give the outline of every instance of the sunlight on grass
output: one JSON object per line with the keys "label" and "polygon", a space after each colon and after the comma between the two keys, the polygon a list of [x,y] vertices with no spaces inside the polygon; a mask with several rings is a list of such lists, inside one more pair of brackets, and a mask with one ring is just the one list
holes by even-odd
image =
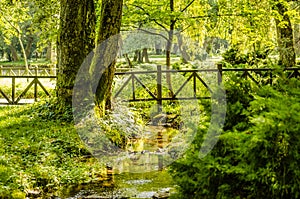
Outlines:
{"label": "sunlight on grass", "polygon": [[97,181],[103,172],[103,168],[94,158],[86,158],[89,153],[79,138],[72,123],[61,120],[42,120],[37,112],[36,105],[29,105],[31,106],[13,107],[9,106],[5,107],[0,107],[0,183],[0,198],[9,196],[15,198],[14,194],[19,194],[18,198],[24,198],[22,193],[35,190],[41,193],[46,192],[59,192],[59,187],[69,184],[76,184],[85,183],[93,181]]}

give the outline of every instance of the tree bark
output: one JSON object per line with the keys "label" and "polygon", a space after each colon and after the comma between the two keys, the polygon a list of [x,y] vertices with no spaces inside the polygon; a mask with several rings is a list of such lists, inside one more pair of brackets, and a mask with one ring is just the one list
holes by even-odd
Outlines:
{"label": "tree bark", "polygon": [[276,23],[277,33],[277,40],[279,52],[279,64],[284,66],[285,67],[292,67],[296,64],[296,60],[294,44],[293,31],[290,19],[287,13],[288,9],[282,4],[283,3],[277,2],[275,6],[275,8],[282,17],[282,21],[277,18],[275,19]]}
{"label": "tree bark", "polygon": [[59,100],[60,106],[59,108],[64,108],[72,105],[72,96],[75,79],[78,71],[83,61],[87,55],[94,47],[95,33],[94,34],[95,26],[95,22],[96,18],[95,15],[94,2],[90,0],[61,0],[60,28],[60,31],[58,45],[58,68],[57,81],[56,92]]}
{"label": "tree bark", "polygon": [[100,78],[99,82],[96,82],[96,88],[92,88],[95,92],[95,98],[96,112],[99,117],[105,116],[105,110],[111,108],[111,96],[113,79],[115,71],[115,67],[116,59],[118,52],[119,43],[120,35],[119,36],[120,31],[122,15],[122,10],[123,0],[102,0],[100,24],[98,32],[98,39],[97,44],[96,51],[90,71],[94,81],[98,79],[100,73]]}
{"label": "tree bark", "polygon": [[[169,70],[171,69],[171,51],[173,42],[174,32],[176,20],[172,19],[170,21],[170,28],[168,32],[168,38],[166,46],[166,69]],[[174,94],[173,93],[171,78],[171,73],[167,72],[166,75],[166,80],[169,91],[169,96],[172,97],[173,97]],[[170,8],[171,12],[174,12],[174,0],[170,0]]]}
{"label": "tree bark", "polygon": [[20,32],[19,34],[18,32],[18,38],[21,48],[22,51],[25,64],[26,74],[28,72],[29,68],[27,57],[25,49],[23,43],[21,36]]}
{"label": "tree bark", "polygon": [[294,24],[294,33],[295,47],[295,51],[296,55],[298,55],[299,57],[300,53],[300,24]]}

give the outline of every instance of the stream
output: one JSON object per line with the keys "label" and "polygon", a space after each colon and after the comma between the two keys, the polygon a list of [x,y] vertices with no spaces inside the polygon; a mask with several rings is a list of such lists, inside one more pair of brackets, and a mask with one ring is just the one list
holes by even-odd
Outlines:
{"label": "stream", "polygon": [[[176,185],[174,184],[170,175],[165,167],[171,162],[175,160],[171,158],[167,147],[171,140],[171,137],[179,131],[169,128],[163,128],[156,126],[149,127],[148,136],[146,133],[143,140],[134,140],[135,144],[139,146],[142,144],[142,150],[130,152],[120,158],[113,167],[107,170],[108,180],[105,182],[70,187],[64,190],[59,198],[74,199],[117,199],[126,198],[130,199],[163,198],[168,198],[175,190]],[[140,147],[135,147],[136,149]]]}
{"label": "stream", "polygon": [[170,194],[175,193],[175,185],[173,184],[171,176],[165,171],[155,171],[144,173],[129,173],[115,174],[113,177],[113,186],[105,187],[102,185],[92,184],[70,187],[64,191],[64,194],[60,196],[60,198],[73,199],[131,199],[162,198],[168,198]]}

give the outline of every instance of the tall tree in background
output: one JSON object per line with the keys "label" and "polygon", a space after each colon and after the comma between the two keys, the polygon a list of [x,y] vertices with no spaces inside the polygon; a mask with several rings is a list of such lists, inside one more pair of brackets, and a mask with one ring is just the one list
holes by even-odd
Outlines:
{"label": "tall tree in background", "polygon": [[296,57],[294,45],[294,41],[292,25],[288,13],[288,6],[289,6],[288,2],[282,1],[276,1],[273,8],[278,14],[277,13],[277,18],[275,18],[276,25],[277,31],[277,39],[279,54],[279,63],[284,66],[287,67],[291,67],[295,66],[296,62]]}
{"label": "tall tree in background", "polygon": [[[96,111],[100,117],[105,114],[105,109],[110,109],[111,105],[110,101],[111,97],[112,84],[115,71],[115,67],[119,41],[120,37],[119,35],[121,26],[123,0],[103,0],[102,2],[101,9],[100,24],[97,36],[97,46],[92,64],[90,71],[92,79],[99,82],[92,83],[97,86],[94,88],[95,92],[95,97]],[[99,78],[99,74],[100,76],[100,81]]]}
{"label": "tall tree in background", "polygon": [[96,20],[95,13],[94,2],[91,0],[61,0],[60,28],[58,46],[58,64],[57,85],[56,89],[60,104],[63,107],[72,105],[72,95],[75,79],[78,71],[83,61],[91,50],[93,50],[94,46],[95,36],[95,24]]}
{"label": "tall tree in background", "polygon": [[[200,2],[193,0],[188,1],[160,0],[154,0],[147,2],[139,0],[129,0],[126,2],[127,12],[125,15],[130,25],[140,30],[153,35],[158,35],[165,39],[166,43],[165,49],[166,51],[165,55],[166,59],[166,69],[169,70],[171,69],[171,53],[175,38],[175,31],[180,30],[178,29],[185,30],[192,25],[183,23],[189,18],[188,13],[188,9],[195,9],[194,5]],[[166,80],[169,91],[169,95],[173,96],[172,88],[171,75],[170,73],[166,73]],[[149,31],[149,28],[153,28],[161,31],[159,32]],[[181,43],[180,48],[183,44],[181,39]],[[182,48],[179,49],[182,50]]]}
{"label": "tall tree in background", "polygon": [[[14,55],[15,58],[17,58],[17,54],[14,47],[11,42],[13,38],[13,37],[17,38],[20,45],[22,54],[24,59],[26,71],[27,72],[29,68],[28,61],[28,57],[26,52],[26,48],[24,44],[24,37],[26,33],[26,28],[25,28],[30,21],[31,17],[29,14],[29,2],[25,2],[13,1],[10,2],[2,1],[0,3],[0,25],[4,27],[2,31],[6,41],[11,47],[11,50]],[[28,35],[28,30],[27,33]]]}

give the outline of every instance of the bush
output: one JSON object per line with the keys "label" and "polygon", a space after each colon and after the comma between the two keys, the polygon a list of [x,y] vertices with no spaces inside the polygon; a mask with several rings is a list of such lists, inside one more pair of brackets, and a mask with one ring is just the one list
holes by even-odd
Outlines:
{"label": "bush", "polygon": [[263,50],[256,50],[252,52],[249,52],[245,54],[240,52],[240,51],[237,47],[233,47],[229,49],[224,53],[222,54],[223,60],[224,58],[225,63],[228,63],[233,66],[239,66],[239,67],[243,65],[254,65],[266,59],[271,50],[270,48],[267,48]]}
{"label": "bush", "polygon": [[299,89],[300,85],[300,80],[291,80],[287,81],[282,81],[274,88],[267,86],[261,88],[253,97],[248,108],[243,110],[244,120],[237,120],[237,124],[250,121],[242,130],[235,128],[236,124],[232,123],[228,125],[227,131],[220,136],[219,141],[212,151],[208,155],[202,159],[198,159],[198,152],[202,143],[205,128],[199,131],[193,145],[185,158],[178,161],[172,165],[171,170],[175,181],[179,186],[179,193],[175,198],[299,198],[300,190],[299,184],[300,176],[300,172],[298,168],[300,161],[299,151],[300,125],[298,125],[300,117],[300,93]]}

